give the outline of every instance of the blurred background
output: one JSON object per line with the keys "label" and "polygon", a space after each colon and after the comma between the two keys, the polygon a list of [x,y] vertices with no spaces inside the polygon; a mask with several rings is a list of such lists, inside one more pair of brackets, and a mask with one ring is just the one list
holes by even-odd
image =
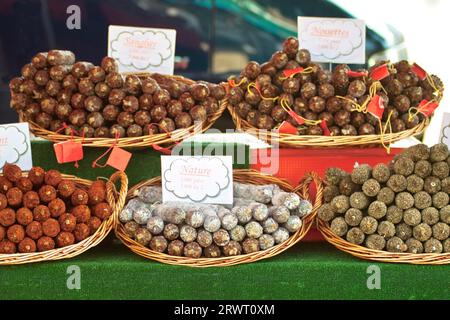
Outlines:
{"label": "blurred background", "polygon": [[[450,27],[448,15],[450,11],[450,1],[446,0],[358,0],[299,0],[294,2],[289,0],[50,0],[0,0],[0,123],[15,122],[18,116],[9,108],[8,82],[11,78],[20,74],[21,67],[28,62],[35,53],[55,48],[72,50],[78,59],[98,63],[107,52],[107,32],[109,24],[177,29],[176,65],[174,73],[197,79],[218,82],[239,71],[250,60],[261,62],[268,60],[274,51],[280,48],[282,40],[291,35],[297,35],[297,16],[353,17],[365,20],[367,25],[366,55],[369,66],[381,59],[416,61],[429,72],[438,74],[445,83],[450,83],[450,62],[443,35]],[[74,3],[81,8],[81,30],[69,30],[66,26],[66,8]],[[444,99],[434,122],[439,125],[448,99]],[[432,139],[437,134],[429,130],[425,138]],[[225,121],[224,127],[232,123]]]}

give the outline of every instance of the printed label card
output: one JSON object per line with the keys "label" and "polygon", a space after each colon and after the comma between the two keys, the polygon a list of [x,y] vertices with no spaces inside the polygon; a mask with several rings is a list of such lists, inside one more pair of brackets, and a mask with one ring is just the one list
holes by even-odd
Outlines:
{"label": "printed label card", "polygon": [[162,190],[163,202],[174,201],[197,203],[233,204],[233,181],[232,156],[161,156]]}
{"label": "printed label card", "polygon": [[335,18],[305,17],[298,17],[298,36],[300,47],[310,50],[312,61],[316,62],[335,63],[365,64],[365,52],[366,32],[364,20],[355,19]]}
{"label": "printed label card", "polygon": [[0,125],[0,171],[1,173],[6,162],[18,165],[23,171],[29,171],[32,167],[32,159],[29,129],[28,123],[15,123],[9,124]]}
{"label": "printed label card", "polygon": [[124,26],[110,25],[108,31],[108,55],[116,59],[119,64],[119,71],[123,73],[130,72],[145,72],[158,73],[172,75],[174,70],[175,47],[176,39],[176,30],[169,29],[147,28]]}

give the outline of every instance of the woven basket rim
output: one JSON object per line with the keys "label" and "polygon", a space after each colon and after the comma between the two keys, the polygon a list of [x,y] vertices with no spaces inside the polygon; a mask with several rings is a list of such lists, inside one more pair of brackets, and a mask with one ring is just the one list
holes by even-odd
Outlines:
{"label": "woven basket rim", "polygon": [[[128,178],[123,172],[117,171],[107,180],[107,201],[113,210],[111,215],[106,221],[105,219],[95,233],[82,241],[72,245],[41,252],[27,253],[4,254],[0,254],[0,265],[14,265],[56,260],[72,258],[82,253],[99,244],[109,233],[113,228],[116,223],[116,219],[118,216],[118,211],[120,211],[124,204],[128,188]],[[74,182],[78,186],[86,187],[92,184],[93,181],[76,177],[72,175],[63,174],[63,179],[70,180]],[[114,182],[118,180],[122,183],[119,193],[115,189]]]}
{"label": "woven basket rim", "polygon": [[306,147],[304,146],[330,148],[352,146],[364,146],[376,144],[381,145],[384,143],[391,143],[413,136],[423,133],[429,124],[430,122],[429,118],[426,118],[416,126],[410,129],[395,133],[387,134],[382,138],[382,136],[377,134],[373,135],[341,136],[326,136],[304,135],[296,135],[284,133],[278,133],[274,131],[264,131],[264,134],[260,134],[261,130],[253,126],[239,116],[233,106],[225,99],[225,103],[235,125],[238,130],[242,130],[259,138],[264,140],[269,143],[273,141],[278,143],[282,147],[295,148]]}
{"label": "woven basket rim", "polygon": [[[226,108],[224,100],[218,100],[219,108],[216,112],[208,115],[207,121],[195,123],[187,128],[177,129],[169,133],[161,133],[136,137],[112,138],[85,138],[74,136],[65,135],[48,130],[41,127],[35,122],[25,120],[23,112],[19,112],[19,122],[29,122],[30,129],[33,134],[44,139],[54,142],[61,142],[69,140],[80,143],[84,146],[93,147],[109,147],[113,146],[122,147],[143,147],[155,145],[163,145],[176,143],[197,133],[202,133],[209,129],[223,113]],[[177,75],[161,75],[165,77],[173,78],[188,84],[194,83],[193,80]],[[131,74],[143,77],[151,75],[151,73],[138,73],[133,72],[124,74]]]}
{"label": "woven basket rim", "polygon": [[[303,223],[301,228],[289,237],[289,239],[282,243],[265,250],[247,254],[242,254],[237,256],[213,258],[192,258],[173,256],[163,253],[156,252],[148,248],[141,245],[129,237],[124,231],[122,224],[117,217],[115,229],[116,236],[131,250],[135,253],[145,258],[172,265],[180,265],[192,267],[221,267],[247,263],[269,258],[281,253],[297,243],[305,236],[313,224],[317,210],[321,206],[322,192],[323,191],[321,182],[317,174],[312,172],[303,178],[301,183],[296,189],[286,180],[263,174],[255,170],[241,169],[233,170],[233,179],[235,180],[249,183],[262,184],[270,183],[277,184],[284,190],[295,192],[304,199],[310,199],[309,188],[310,183],[314,182],[316,185],[317,193],[315,201],[313,203],[313,211],[308,215],[302,219]],[[160,176],[152,179],[141,182],[129,189],[127,199],[133,198],[135,190],[146,185],[155,185],[161,182]]]}
{"label": "woven basket rim", "polygon": [[322,220],[316,217],[317,227],[327,242],[328,242],[340,250],[362,259],[382,262],[397,263],[420,264],[439,265],[450,264],[450,253],[419,253],[421,254],[407,253],[403,252],[399,253],[370,249],[360,245],[353,244],[342,238],[335,235],[330,228],[329,223]]}

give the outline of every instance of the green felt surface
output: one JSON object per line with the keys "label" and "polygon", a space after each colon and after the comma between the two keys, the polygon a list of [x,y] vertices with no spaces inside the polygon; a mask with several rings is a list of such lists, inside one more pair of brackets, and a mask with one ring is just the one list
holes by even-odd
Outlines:
{"label": "green felt surface", "polygon": [[[58,262],[50,262],[19,266],[0,267],[0,299],[448,299],[450,292],[449,266],[420,266],[379,263],[360,260],[337,250],[327,243],[304,242],[273,258],[249,264],[228,267],[203,269],[166,265],[142,258],[134,254],[116,240],[109,236],[102,244],[75,258]],[[381,271],[381,289],[367,289],[367,267],[373,264],[379,266]],[[68,277],[67,268],[74,265],[80,268],[81,275],[80,290],[68,290],[66,284]]]}

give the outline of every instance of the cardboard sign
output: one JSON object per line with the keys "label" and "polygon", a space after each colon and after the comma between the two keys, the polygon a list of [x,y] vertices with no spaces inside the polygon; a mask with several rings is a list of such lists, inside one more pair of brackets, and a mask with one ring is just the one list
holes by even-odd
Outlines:
{"label": "cardboard sign", "polygon": [[32,168],[32,157],[28,123],[14,123],[12,124],[8,124],[0,125],[0,171],[1,173],[6,162],[18,165],[22,170],[27,171]]}
{"label": "cardboard sign", "polygon": [[108,55],[118,60],[119,72],[146,72],[166,74],[172,75],[174,70],[176,31],[171,29],[144,28],[110,25],[108,31]]}
{"label": "cardboard sign", "polygon": [[443,114],[443,120],[441,125],[440,136],[440,142],[446,144],[450,149],[450,113],[447,113],[447,112]]}
{"label": "cardboard sign", "polygon": [[319,62],[336,63],[365,64],[365,40],[366,35],[365,24],[363,20],[354,19],[332,18],[308,17],[298,17],[298,36],[300,47],[310,50],[312,61]]}
{"label": "cardboard sign", "polygon": [[232,160],[232,156],[161,156],[162,190],[163,202],[172,201],[177,201],[199,203],[233,204],[233,181]]}
{"label": "cardboard sign", "polygon": [[83,153],[83,149],[81,143],[68,140],[70,141],[66,141],[54,144],[54,150],[57,161],[60,164],[71,162],[75,162],[83,159],[84,154]]}

